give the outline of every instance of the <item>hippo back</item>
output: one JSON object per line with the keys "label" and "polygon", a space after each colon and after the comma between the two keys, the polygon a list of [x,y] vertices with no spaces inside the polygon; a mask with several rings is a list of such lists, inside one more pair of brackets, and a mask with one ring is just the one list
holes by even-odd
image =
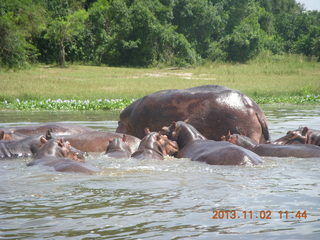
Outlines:
{"label": "hippo back", "polygon": [[264,161],[256,154],[251,151],[230,143],[226,142],[218,142],[210,140],[197,140],[185,146],[183,149],[179,151],[178,157],[183,158],[189,158],[194,161],[206,162],[211,165],[255,165],[260,164]]}
{"label": "hippo back", "polygon": [[13,139],[19,139],[20,134],[21,136],[25,135],[30,136],[36,134],[41,134],[49,130],[56,135],[66,135],[83,133],[93,131],[93,129],[85,126],[77,125],[72,124],[55,122],[51,122],[51,123],[40,124],[27,126],[22,126],[6,128],[0,129],[0,131],[4,131],[6,133],[17,136],[18,137]]}
{"label": "hippo back", "polygon": [[[70,142],[71,145],[82,151],[89,152],[104,152],[108,146],[110,141],[116,138],[122,138],[124,134],[122,134],[111,132],[93,131],[85,133],[73,135],[65,136],[64,137],[65,140]],[[127,135],[127,142],[130,147],[131,151],[132,152],[136,151],[140,143],[140,139],[136,138],[137,137]]]}
{"label": "hippo back", "polygon": [[144,127],[149,127],[151,131],[158,131],[164,126],[168,125],[173,121],[182,121],[186,120],[208,139],[220,140],[221,136],[225,135],[230,131],[233,133],[240,133],[249,137],[259,142],[264,142],[269,140],[269,135],[266,118],[263,112],[257,104],[248,97],[237,91],[216,85],[207,85],[181,90],[165,90],[154,93],[139,99],[134,102],[121,112],[118,128],[116,132],[128,134],[141,138],[144,136]]}
{"label": "hippo back", "polygon": [[88,174],[93,174],[99,172],[99,169],[92,165],[87,163],[75,161],[68,158],[58,158],[49,156],[38,159],[36,159],[26,165],[28,166],[32,166],[39,165],[53,168],[55,171],[62,172],[72,172]]}

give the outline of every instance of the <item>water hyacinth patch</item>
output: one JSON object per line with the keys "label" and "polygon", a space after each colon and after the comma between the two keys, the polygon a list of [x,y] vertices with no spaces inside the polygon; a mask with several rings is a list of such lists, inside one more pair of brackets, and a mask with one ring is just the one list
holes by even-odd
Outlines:
{"label": "water hyacinth patch", "polygon": [[285,96],[276,96],[278,97],[272,96],[254,96],[253,99],[259,104],[265,104],[282,103],[301,104],[320,104],[320,95],[316,95],[296,96],[289,96],[283,95]]}
{"label": "water hyacinth patch", "polygon": [[[58,110],[119,110],[123,109],[132,103],[136,99],[107,99],[85,100],[69,100],[57,99],[35,100],[24,100],[16,99],[11,101],[9,100],[4,100],[0,102],[0,109],[17,110]],[[293,96],[256,96],[256,95],[251,98],[259,104],[287,103],[296,104],[320,104],[320,95]]]}
{"label": "water hyacinth patch", "polygon": [[108,99],[86,100],[66,100],[58,99],[36,100],[23,100],[17,99],[12,101],[6,100],[0,102],[0,109],[21,110],[110,110],[123,109],[134,101],[134,99]]}

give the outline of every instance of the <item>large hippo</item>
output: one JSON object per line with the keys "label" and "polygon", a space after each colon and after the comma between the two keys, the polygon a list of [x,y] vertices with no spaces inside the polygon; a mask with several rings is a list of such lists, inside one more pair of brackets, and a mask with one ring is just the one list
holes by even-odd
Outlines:
{"label": "large hippo", "polygon": [[199,132],[191,125],[187,123],[182,121],[172,123],[169,127],[163,127],[161,133],[167,134],[168,138],[177,142],[179,147],[179,151],[177,155],[178,158],[188,158],[194,161],[204,162],[211,165],[255,165],[259,164],[263,162],[261,158],[256,154],[251,151],[228,142],[220,142],[212,140],[208,140]]}
{"label": "large hippo", "polygon": [[292,131],[288,131],[286,135],[285,136],[278,139],[273,142],[275,144],[311,144],[315,145],[320,146],[320,131],[318,130],[310,129],[307,127],[302,127],[300,128]]}
{"label": "large hippo", "polygon": [[88,174],[93,174],[99,171],[97,168],[89,164],[83,162],[84,160],[84,154],[80,154],[79,155],[80,151],[75,151],[75,149],[71,147],[70,143],[65,141],[62,139],[55,139],[47,140],[41,136],[40,141],[42,145],[38,150],[35,155],[34,160],[27,164],[27,166],[41,165],[43,166],[52,167],[55,171],[64,172],[76,172]]}
{"label": "large hippo", "polygon": [[94,129],[84,126],[65,123],[51,122],[52,123],[36,124],[37,125],[24,126],[5,128],[0,129],[0,132],[4,131],[3,132],[4,136],[10,137],[11,135],[11,139],[15,140],[16,139],[21,139],[21,136],[26,135],[24,136],[29,136],[37,134],[41,134],[49,130],[56,135],[62,135],[78,134],[93,131]]}
{"label": "large hippo", "polygon": [[[92,132],[88,132],[80,134],[71,135],[63,136],[63,138],[67,141],[69,141],[71,145],[78,149],[82,151],[89,152],[105,152],[110,142],[111,141],[115,138],[123,138],[123,134],[115,133],[111,132],[95,131],[90,131]],[[132,153],[137,150],[138,147],[140,143],[140,139],[137,138],[133,136],[127,135],[126,136],[126,141],[129,146],[130,146],[131,152]]]}
{"label": "large hippo", "polygon": [[288,145],[270,144],[259,144],[255,142],[246,136],[242,136],[238,134],[226,135],[223,140],[227,141],[252,151],[261,156],[282,157],[310,158],[320,158],[320,146],[301,144]]}
{"label": "large hippo", "polygon": [[163,126],[167,126],[174,121],[182,121],[186,120],[208,139],[218,140],[229,132],[234,133],[238,133],[246,136],[260,143],[269,142],[269,134],[266,117],[258,105],[248,97],[238,91],[221,86],[215,85],[207,85],[181,90],[164,90],[151,94],[139,99],[134,102],[121,112],[120,119],[116,132],[128,134],[141,138],[144,136],[144,129],[147,125],[151,131],[159,131]]}

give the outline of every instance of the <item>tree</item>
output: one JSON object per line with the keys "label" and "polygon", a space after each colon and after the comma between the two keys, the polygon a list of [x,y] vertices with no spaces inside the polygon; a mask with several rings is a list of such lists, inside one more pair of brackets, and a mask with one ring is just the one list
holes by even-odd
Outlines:
{"label": "tree", "polygon": [[0,66],[6,66],[10,68],[21,68],[27,66],[29,62],[35,61],[37,56],[38,52],[32,41],[33,36],[37,35],[45,27],[45,13],[43,8],[39,5],[30,0],[2,0],[0,3]]}
{"label": "tree", "polygon": [[244,62],[258,55],[259,52],[263,49],[263,45],[266,40],[267,35],[265,31],[262,30],[259,21],[261,15],[264,11],[253,1],[248,1],[248,7],[245,13],[245,16],[242,20],[239,25],[235,26],[233,32],[225,37],[223,41],[224,46],[226,51],[228,55],[227,59],[232,60],[230,61]]}
{"label": "tree", "polygon": [[221,15],[223,11],[218,5],[213,5],[210,1],[206,0],[178,0],[175,5],[173,9],[174,16],[173,23],[177,28],[177,32],[183,34],[195,49],[202,57],[206,58],[208,54],[207,51],[212,40],[216,40],[222,37],[222,33],[224,29],[224,23],[223,18]]}
{"label": "tree", "polygon": [[[106,3],[102,4],[103,0],[99,0],[100,6],[94,4],[92,9],[89,9],[90,14],[89,18],[90,22],[90,29],[94,26],[101,26],[100,30],[90,31],[92,42],[104,42],[96,48],[95,52],[101,62],[112,65],[123,65],[144,66],[162,64],[169,64],[188,65],[193,64],[196,60],[196,54],[190,44],[182,34],[178,34],[173,26],[168,23],[170,19],[170,10],[169,6],[172,1],[156,0],[143,0],[129,1],[113,0],[110,4]],[[95,13],[91,16],[91,11]]]}
{"label": "tree", "polygon": [[88,16],[86,10],[79,10],[65,17],[58,17],[54,19],[49,23],[45,37],[52,40],[56,42],[59,48],[59,65],[63,67],[65,66],[65,54],[66,56],[65,47],[66,42],[72,42],[76,36],[83,32],[84,28],[84,23]]}

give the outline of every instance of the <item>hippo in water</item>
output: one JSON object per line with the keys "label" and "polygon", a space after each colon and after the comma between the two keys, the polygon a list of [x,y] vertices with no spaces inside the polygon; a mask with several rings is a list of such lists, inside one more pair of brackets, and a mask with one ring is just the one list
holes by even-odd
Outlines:
{"label": "hippo in water", "polygon": [[120,133],[129,134],[141,138],[144,136],[144,127],[148,126],[151,131],[159,131],[162,127],[170,124],[174,121],[182,121],[186,120],[208,139],[219,140],[223,136],[227,134],[229,130],[233,133],[239,133],[248,137],[260,143],[269,141],[269,134],[266,117],[258,105],[248,97],[238,91],[221,86],[215,85],[207,85],[181,90],[165,90],[153,93],[137,100],[130,105],[121,112],[116,132]]}
{"label": "hippo in water", "polygon": [[123,138],[115,138],[112,140],[110,140],[108,147],[107,147],[105,156],[107,157],[114,158],[129,158],[133,152],[132,151],[130,147],[126,141],[127,141],[127,136],[123,134]]}
{"label": "hippo in water", "polygon": [[160,133],[152,132],[147,128],[145,128],[145,130],[146,136],[142,139],[140,144],[138,150],[131,155],[132,158],[141,159],[156,159],[163,160],[165,156],[171,156],[175,155],[178,151],[178,146],[176,142],[174,141],[169,140],[166,135],[161,135]]}
{"label": "hippo in water", "polygon": [[245,148],[256,153],[261,156],[282,157],[310,158],[320,158],[320,147],[312,145],[299,144],[289,145],[267,144],[259,144],[255,142],[246,136],[242,136],[238,134],[227,135],[227,136],[223,137],[223,141],[224,140],[237,145]]}
{"label": "hippo in water", "polygon": [[20,134],[15,134],[10,132],[6,132],[2,130],[0,130],[0,141],[5,141],[18,140],[22,139],[26,137],[26,135]]}
{"label": "hippo in water", "polygon": [[63,172],[76,172],[88,174],[93,174],[99,171],[97,168],[91,165],[84,162],[84,153],[71,147],[70,143],[65,141],[62,139],[56,139],[46,140],[43,136],[40,140],[42,146],[38,150],[35,155],[35,159],[31,162],[26,165],[29,166],[40,165],[44,166],[51,167],[56,171]]}
{"label": "hippo in water", "polygon": [[29,136],[43,133],[49,130],[56,135],[62,135],[79,134],[81,133],[93,131],[94,129],[87,127],[79,125],[70,124],[64,123],[53,122],[51,123],[39,124],[35,125],[5,128],[0,129],[0,133],[2,130],[6,136],[10,137],[11,136],[12,140],[19,139],[21,139],[21,136]]}
{"label": "hippo in water", "polygon": [[179,158],[189,158],[193,161],[205,162],[211,165],[255,165],[259,164],[263,162],[261,158],[256,154],[244,148],[235,145],[228,142],[220,142],[212,140],[208,140],[198,131],[191,125],[187,123],[182,121],[172,123],[169,127],[164,127],[160,133],[167,134],[168,138],[177,142],[180,149],[177,156]]}
{"label": "hippo in water", "polygon": [[315,145],[320,146],[320,131],[318,130],[309,129],[308,127],[302,127],[300,128],[292,131],[288,131],[286,135],[285,136],[278,139],[273,142],[275,144],[311,144]]}
{"label": "hippo in water", "polygon": [[[65,136],[60,136],[64,138],[64,140],[69,141],[71,145],[78,149],[82,151],[89,152],[104,152],[108,146],[110,142],[111,141],[116,138],[123,138],[123,134],[116,133],[110,132],[94,131],[93,131],[85,133]],[[137,138],[133,136],[127,135],[126,136],[126,143],[130,146],[131,152],[131,153],[137,150],[138,147],[140,143],[140,139]]]}
{"label": "hippo in water", "polygon": [[44,138],[47,140],[51,139],[52,137],[49,131],[48,131],[46,135],[47,136],[39,135],[27,136],[24,138],[20,140],[18,140],[0,141],[0,159],[10,159],[22,157],[29,157],[35,154],[36,152],[41,146],[40,138]]}

